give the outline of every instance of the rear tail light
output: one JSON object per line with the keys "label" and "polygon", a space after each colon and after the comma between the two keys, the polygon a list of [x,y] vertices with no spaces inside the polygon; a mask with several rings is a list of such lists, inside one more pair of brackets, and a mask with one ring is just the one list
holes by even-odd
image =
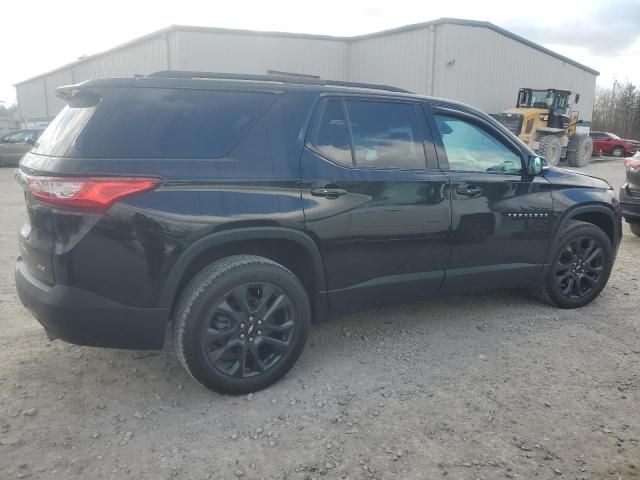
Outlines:
{"label": "rear tail light", "polygon": [[629,158],[624,161],[625,166],[630,172],[635,173],[640,172],[640,158],[632,157],[634,158]]}
{"label": "rear tail light", "polygon": [[157,178],[121,177],[104,178],[100,177],[75,178],[65,177],[46,177],[21,175],[21,181],[35,199],[41,203],[57,207],[96,213],[104,213],[115,203],[121,199],[145,192],[156,188],[161,184],[161,180]]}

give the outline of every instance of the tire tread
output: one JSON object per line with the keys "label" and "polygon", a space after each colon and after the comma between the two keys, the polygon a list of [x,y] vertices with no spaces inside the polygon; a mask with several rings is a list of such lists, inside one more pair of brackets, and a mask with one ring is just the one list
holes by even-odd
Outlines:
{"label": "tire tread", "polygon": [[[539,286],[533,288],[531,291],[534,296],[543,302],[555,307],[564,308],[553,298],[549,284],[548,273]],[[586,227],[593,228],[591,227],[599,228],[588,222],[573,220],[569,220],[563,228],[557,238],[556,247],[562,244],[564,239],[573,232],[578,229]],[[610,271],[605,274],[609,275]]]}
{"label": "tire tread", "polygon": [[194,381],[206,388],[211,388],[199,380],[194,374],[185,357],[185,340],[186,324],[188,320],[191,307],[210,285],[223,275],[240,267],[251,265],[267,265],[279,268],[298,282],[304,292],[304,287],[295,274],[281,264],[267,258],[255,255],[234,255],[219,260],[206,267],[192,279],[182,292],[175,309],[173,324],[173,342],[177,357],[180,363]]}

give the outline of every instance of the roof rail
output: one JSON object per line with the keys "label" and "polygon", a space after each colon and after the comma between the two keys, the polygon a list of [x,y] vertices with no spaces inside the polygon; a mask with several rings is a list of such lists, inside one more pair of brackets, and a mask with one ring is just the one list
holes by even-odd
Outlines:
{"label": "roof rail", "polygon": [[182,79],[193,79],[195,78],[206,79],[239,80],[250,81],[262,81],[277,82],[289,84],[325,86],[337,86],[381,90],[399,93],[414,93],[403,89],[391,86],[365,83],[318,79],[280,75],[237,74],[233,73],[225,73],[190,71],[184,71],[164,70],[149,74],[148,77],[156,77]]}

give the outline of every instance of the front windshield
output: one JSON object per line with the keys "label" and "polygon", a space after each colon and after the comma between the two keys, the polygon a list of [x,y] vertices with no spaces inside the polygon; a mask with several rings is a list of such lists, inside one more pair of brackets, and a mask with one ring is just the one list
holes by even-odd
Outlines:
{"label": "front windshield", "polygon": [[612,133],[607,134],[612,138],[616,140],[621,140],[621,137],[618,136]]}
{"label": "front windshield", "polygon": [[531,107],[536,108],[549,108],[553,105],[554,96],[545,90],[533,90],[531,96]]}

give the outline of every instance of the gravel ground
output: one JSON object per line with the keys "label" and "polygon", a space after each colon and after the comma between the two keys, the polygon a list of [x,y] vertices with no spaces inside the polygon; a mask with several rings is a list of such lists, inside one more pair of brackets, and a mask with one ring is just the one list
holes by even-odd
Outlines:
{"label": "gravel ground", "polygon": [[[0,479],[23,478],[62,479],[86,478],[141,479],[307,479],[316,478],[437,479],[567,478],[572,479],[640,478],[640,316],[638,309],[640,238],[631,235],[627,227],[610,283],[598,300],[582,310],[564,311],[550,308],[522,293],[509,291],[445,298],[413,305],[383,308],[344,317],[314,327],[302,359],[283,381],[260,393],[243,397],[227,397],[211,393],[193,383],[170,352],[137,352],[86,348],[48,341],[39,325],[19,304],[13,284],[13,264],[17,249],[15,237],[25,213],[19,188],[13,183],[11,170],[0,170],[0,461]],[[624,180],[621,161],[598,161],[581,171],[607,178],[617,188]]]}

